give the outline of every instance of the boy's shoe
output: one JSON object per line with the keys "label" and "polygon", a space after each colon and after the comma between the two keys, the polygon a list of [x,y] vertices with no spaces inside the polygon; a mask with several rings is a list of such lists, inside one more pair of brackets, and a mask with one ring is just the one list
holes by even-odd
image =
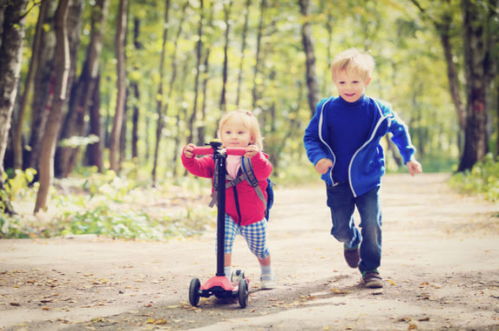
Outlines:
{"label": "boy's shoe", "polygon": [[268,275],[269,274],[262,274],[260,278],[261,285],[261,289],[266,290],[275,288],[275,282],[274,278],[272,274]]}
{"label": "boy's shoe", "polygon": [[383,286],[383,282],[381,277],[378,272],[374,271],[373,272],[369,272],[363,273],[362,279],[363,279],[364,286],[367,288],[382,288]]}
{"label": "boy's shoe", "polygon": [[359,246],[355,248],[344,248],[344,257],[348,265],[352,268],[357,268],[359,264],[360,260]]}

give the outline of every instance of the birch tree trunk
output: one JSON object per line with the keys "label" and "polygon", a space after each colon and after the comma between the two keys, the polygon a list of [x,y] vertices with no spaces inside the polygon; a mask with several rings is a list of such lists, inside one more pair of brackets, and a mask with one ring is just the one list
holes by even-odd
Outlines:
{"label": "birch tree trunk", "polygon": [[0,211],[9,214],[13,214],[14,210],[4,190],[4,184],[3,180],[4,170],[3,165],[8,139],[8,133],[10,128],[12,113],[14,106],[14,101],[16,97],[22,56],[22,49],[24,34],[24,16],[28,0],[18,0],[0,5],[0,16],[3,17],[0,33],[0,74],[0,108]]}
{"label": "birch tree trunk", "polygon": [[298,0],[301,14],[302,14],[304,21],[301,28],[302,42],[306,58],[306,70],[307,98],[312,117],[315,112],[315,106],[319,100],[318,93],[318,81],[315,66],[316,61],[313,41],[312,38],[311,28],[308,17],[309,15],[309,8],[310,4],[309,0]]}
{"label": "birch tree trunk", "polygon": [[119,159],[120,161],[120,139],[123,123],[123,117],[125,105],[126,82],[125,59],[125,43],[127,20],[127,0],[119,0],[119,7],[117,25],[117,29],[115,37],[115,52],[117,60],[117,95],[116,106],[110,140],[110,169],[118,173],[120,169]]}
{"label": "birch tree trunk", "polygon": [[54,154],[62,116],[62,109],[66,100],[67,92],[67,88],[70,66],[69,44],[67,32],[67,17],[69,0],[60,0],[55,17],[56,42],[55,59],[56,65],[53,80],[56,82],[54,94],[53,105],[49,115],[46,127],[42,140],[40,164],[40,181],[34,211],[35,214],[47,208],[47,202],[49,190],[52,182],[54,169]]}

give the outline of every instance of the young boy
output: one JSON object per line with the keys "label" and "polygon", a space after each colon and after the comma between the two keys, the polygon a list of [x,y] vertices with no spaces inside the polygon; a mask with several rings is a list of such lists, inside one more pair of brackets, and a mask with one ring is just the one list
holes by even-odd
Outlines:
{"label": "young boy", "polygon": [[[415,149],[412,145],[406,126],[392,111],[389,106],[365,95],[365,91],[370,82],[374,68],[374,60],[370,55],[354,49],[350,49],[337,55],[332,64],[332,78],[340,96],[321,100],[318,104],[314,115],[305,131],[304,140],[307,155],[326,183],[327,193],[327,204],[331,211],[332,221],[331,235],[344,244],[344,257],[350,267],[359,269],[362,275],[363,284],[369,288],[382,288],[383,283],[378,271],[381,258],[382,236],[381,226],[382,220],[379,196],[381,178],[385,171],[383,150],[380,141],[385,134],[392,133],[392,140],[398,148],[410,174],[414,175],[422,172],[421,164],[414,158]],[[360,230],[355,226],[353,215],[356,206],[361,217]]]}

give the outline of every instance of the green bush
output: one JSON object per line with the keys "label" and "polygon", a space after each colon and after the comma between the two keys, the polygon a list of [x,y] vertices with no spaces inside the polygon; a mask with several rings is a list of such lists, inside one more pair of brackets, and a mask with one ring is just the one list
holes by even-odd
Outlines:
{"label": "green bush", "polygon": [[471,171],[467,171],[462,173],[458,173],[451,177],[450,182],[451,186],[460,192],[468,194],[482,194],[487,200],[494,201],[499,200],[499,162],[489,153],[483,160],[474,165]]}

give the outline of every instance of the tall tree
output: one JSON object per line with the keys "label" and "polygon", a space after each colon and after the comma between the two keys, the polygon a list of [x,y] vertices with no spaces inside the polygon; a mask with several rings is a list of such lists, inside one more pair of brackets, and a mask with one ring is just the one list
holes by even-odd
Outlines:
{"label": "tall tree", "polygon": [[125,46],[126,31],[127,23],[127,4],[128,0],[119,0],[119,6],[117,24],[115,39],[115,54],[117,61],[116,71],[117,69],[116,82],[117,86],[116,99],[116,106],[110,140],[110,169],[118,173],[120,169],[119,159],[120,145],[120,139],[122,130],[125,106],[126,80]]}
{"label": "tall tree", "polygon": [[243,30],[242,30],[240,55],[241,57],[239,65],[239,68],[237,84],[236,102],[236,107],[239,107],[240,103],[240,98],[244,72],[243,72],[245,56],[247,43],[248,25],[251,0],[246,0],[245,6],[244,17]]}
{"label": "tall tree", "polygon": [[53,75],[53,80],[56,82],[54,94],[53,105],[49,115],[45,131],[42,140],[40,164],[40,181],[34,211],[36,213],[43,209],[47,209],[47,202],[49,190],[53,178],[54,166],[54,159],[55,147],[58,135],[62,117],[62,109],[67,97],[67,87],[70,65],[69,45],[67,27],[67,19],[69,0],[60,0],[56,11],[55,20],[56,41],[55,60],[56,66]]}
{"label": "tall tree", "polygon": [[226,88],[228,77],[228,54],[230,39],[230,35],[231,23],[230,19],[232,4],[232,0],[228,0],[228,3],[224,3],[224,7],[223,12],[224,12],[225,32],[224,37],[225,41],[224,42],[224,55],[222,75],[222,88],[220,102],[220,109],[223,113],[226,109]]}
{"label": "tall tree", "polygon": [[308,93],[307,94],[308,102],[311,113],[313,115],[315,111],[315,107],[319,99],[318,95],[319,91],[318,86],[318,81],[315,66],[316,60],[309,17],[310,11],[310,0],[298,0],[300,8],[300,11],[303,17],[303,23],[301,29],[302,43],[306,59],[306,81]]}
{"label": "tall tree", "polygon": [[23,91],[19,98],[19,104],[13,130],[13,138],[14,168],[19,169],[23,168],[23,128],[25,120],[25,115],[28,102],[30,99],[33,88],[34,77],[38,67],[40,56],[40,50],[42,38],[43,21],[48,7],[48,1],[43,1],[40,5],[38,18],[32,44],[32,52],[24,85]]}
{"label": "tall tree", "polygon": [[164,99],[164,66],[166,54],[166,43],[168,39],[169,26],[170,26],[169,22],[170,0],[166,0],[165,5],[163,18],[163,22],[162,45],[160,58],[159,65],[159,80],[158,89],[156,95],[156,111],[157,115],[156,132],[156,139],[155,143],[153,159],[152,175],[152,185],[155,186],[157,178],[157,167],[159,158],[159,154],[161,141],[161,137],[164,125],[165,120],[162,115]]}
{"label": "tall tree", "polygon": [[3,164],[8,138],[8,133],[10,128],[12,113],[17,92],[24,34],[25,11],[28,0],[8,1],[0,5],[0,37],[0,71],[0,105],[0,211],[12,214],[14,210],[4,190],[4,169]]}
{"label": "tall tree", "polygon": [[[134,97],[132,118],[131,151],[131,155],[133,159],[138,158],[138,146],[139,136],[138,132],[140,113],[140,109],[138,105],[140,101],[140,92],[139,85],[137,80],[133,80],[130,84],[131,89]],[[141,19],[135,16],[134,20],[133,33],[133,43],[135,51],[139,53],[143,46],[139,39],[141,23]],[[138,66],[135,65],[134,70],[139,70]]]}
{"label": "tall tree", "polygon": [[204,16],[204,0],[199,0],[199,16],[198,33],[196,45],[196,62],[195,71],[194,88],[194,92],[193,107],[191,115],[188,122],[189,132],[188,142],[192,142],[194,140],[196,127],[198,104],[199,92],[199,81],[201,70],[202,53],[203,47],[203,43],[202,36],[203,38]]}
{"label": "tall tree", "polygon": [[486,1],[482,2],[470,0],[462,0],[463,21],[464,31],[464,53],[466,73],[466,122],[464,148],[459,165],[458,171],[470,170],[474,165],[484,157],[488,150],[487,123],[487,93],[489,85],[491,81],[491,64],[492,46],[488,28],[493,17],[489,12],[497,10],[496,1]]}
{"label": "tall tree", "polygon": [[254,109],[257,107],[259,99],[260,99],[259,86],[258,82],[259,78],[261,62],[261,47],[263,34],[264,22],[265,13],[267,8],[267,0],[261,0],[260,5],[259,23],[258,24],[256,40],[256,44],[255,63],[253,73],[252,101],[252,108]]}
{"label": "tall tree", "polygon": [[31,126],[29,144],[30,153],[27,166],[32,168],[39,169],[39,163],[41,144],[49,112],[52,108],[52,104],[55,91],[55,82],[52,78],[53,76],[55,52],[56,36],[54,28],[55,13],[58,5],[58,1],[43,1],[47,6],[39,20],[43,20],[42,25],[43,26],[40,45],[38,66],[35,69],[35,73],[33,90],[34,90],[31,110]]}
{"label": "tall tree", "polygon": [[[101,50],[102,52],[103,26],[107,16],[108,0],[97,0],[92,8],[90,40],[87,46],[86,53],[82,69],[80,75],[73,85],[72,91],[65,123],[61,133],[61,138],[65,139],[75,136],[81,136],[85,135],[85,117],[88,113],[92,100],[99,70]],[[56,175],[63,177],[67,177],[76,165],[76,161],[79,150],[79,146],[60,148],[56,154],[59,165],[59,171],[56,170]]]}
{"label": "tall tree", "polygon": [[[208,84],[210,80],[210,60],[211,48],[206,46],[205,51],[203,65],[202,95],[201,114],[201,118],[202,124],[198,128],[198,141],[205,143],[206,141],[206,135],[207,119],[208,115],[207,112],[208,90]],[[210,31],[210,34],[204,34],[211,40],[213,37],[213,25],[214,9],[215,5],[212,0],[210,8],[210,12],[207,23],[208,31]]]}
{"label": "tall tree", "polygon": [[104,170],[103,163],[103,158],[102,153],[104,136],[102,133],[101,123],[100,108],[100,74],[98,71],[95,81],[95,86],[93,90],[92,100],[89,111],[89,134],[97,137],[98,141],[95,142],[88,145],[86,156],[87,162],[86,164],[90,166],[96,166],[99,172],[101,172]]}
{"label": "tall tree", "polygon": [[[434,27],[439,37],[443,52],[447,69],[447,76],[451,98],[456,112],[459,127],[461,132],[458,133],[458,138],[459,142],[463,139],[461,137],[465,127],[465,110],[463,101],[461,97],[461,89],[456,61],[456,56],[452,41],[454,18],[453,12],[457,10],[457,8],[453,8],[453,3],[449,0],[442,1],[437,5],[441,6],[440,10],[438,11],[439,15],[431,15],[426,8],[423,7],[418,0],[411,0],[413,4],[417,7],[424,19],[430,22]],[[461,143],[458,143],[458,149],[462,149]],[[435,7],[436,4],[432,3],[431,6]]]}

